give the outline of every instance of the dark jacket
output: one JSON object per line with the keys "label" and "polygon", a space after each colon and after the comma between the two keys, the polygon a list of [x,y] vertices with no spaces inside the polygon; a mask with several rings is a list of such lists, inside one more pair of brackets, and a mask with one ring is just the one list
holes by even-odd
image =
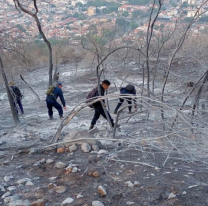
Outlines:
{"label": "dark jacket", "polygon": [[12,96],[14,96],[12,97],[17,99],[15,100],[21,100],[21,99],[23,96],[21,92],[17,86],[10,86],[10,88],[11,88],[13,92]]}
{"label": "dark jacket", "polygon": [[47,95],[46,100],[46,101],[51,102],[56,101],[58,97],[59,97],[62,103],[63,107],[65,107],[66,103],[65,105],[65,101],[62,90],[58,87],[57,87],[53,90],[52,94],[53,92],[53,95]]}
{"label": "dark jacket", "polygon": [[[95,103],[91,106],[96,107],[102,107],[101,101],[100,103],[99,101]],[[104,96],[105,95],[105,91],[103,87],[102,86],[101,84],[100,86],[101,96]],[[95,97],[100,96],[97,88],[97,91],[95,95]],[[105,100],[101,100],[103,101],[104,104],[105,102]]]}
{"label": "dark jacket", "polygon": [[135,87],[134,89],[135,90],[129,91],[125,88],[124,87],[120,89],[120,94],[125,94],[123,95],[127,94],[136,95],[136,91]]}

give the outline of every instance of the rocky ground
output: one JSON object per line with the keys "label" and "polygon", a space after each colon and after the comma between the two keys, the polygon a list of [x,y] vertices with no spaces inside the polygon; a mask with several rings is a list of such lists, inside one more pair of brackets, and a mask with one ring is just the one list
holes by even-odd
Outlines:
{"label": "rocky ground", "polygon": [[[1,112],[0,121],[0,205],[21,206],[27,205],[38,206],[72,205],[81,206],[120,206],[124,205],[147,206],[153,205],[162,206],[167,206],[171,205],[178,206],[186,205],[191,206],[208,206],[208,169],[206,165],[183,158],[176,153],[173,158],[167,158],[167,154],[163,151],[158,152],[159,144],[163,144],[162,140],[153,147],[143,142],[135,146],[123,143],[119,144],[119,139],[132,139],[127,135],[139,127],[143,130],[145,115],[134,116],[129,122],[121,120],[121,126],[117,132],[117,141],[111,141],[112,133],[104,119],[100,119],[98,126],[98,132],[92,136],[87,132],[93,113],[89,108],[83,110],[66,126],[63,132],[64,141],[79,138],[95,138],[95,140],[88,140],[71,144],[61,144],[56,147],[48,147],[44,150],[34,150],[49,145],[50,141],[55,134],[61,122],[56,111],[54,121],[48,121],[46,106],[44,101],[47,81],[47,69],[41,69],[28,74],[25,78],[41,98],[40,103],[35,97],[24,85],[17,80],[25,96],[23,102],[25,110],[24,118],[20,116],[22,124],[18,127],[14,126],[4,90],[0,90],[0,108]],[[65,95],[68,109],[65,115],[78,103],[85,100],[85,96],[94,86],[94,76],[89,75],[89,71],[84,70],[75,77],[72,69],[61,68],[61,80],[64,86],[63,90]],[[149,129],[142,132],[143,137],[156,132],[151,124]],[[109,103],[113,109],[116,104],[117,100],[113,100]],[[115,92],[114,88],[110,91]],[[122,115],[126,115],[125,111]]]}

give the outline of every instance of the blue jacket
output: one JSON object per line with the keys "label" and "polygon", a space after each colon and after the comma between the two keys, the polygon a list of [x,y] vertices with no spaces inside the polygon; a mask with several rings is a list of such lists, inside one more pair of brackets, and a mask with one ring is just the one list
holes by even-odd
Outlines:
{"label": "blue jacket", "polygon": [[136,95],[136,89],[133,89],[135,90],[131,92],[127,90],[125,90],[127,89],[123,87],[120,89],[120,93],[123,94],[127,94]]}
{"label": "blue jacket", "polygon": [[62,104],[64,108],[66,104],[65,101],[62,90],[58,87],[57,87],[53,90],[52,94],[53,92],[53,95],[47,95],[46,100],[47,101],[51,102],[56,101],[58,97],[59,97],[62,103]]}

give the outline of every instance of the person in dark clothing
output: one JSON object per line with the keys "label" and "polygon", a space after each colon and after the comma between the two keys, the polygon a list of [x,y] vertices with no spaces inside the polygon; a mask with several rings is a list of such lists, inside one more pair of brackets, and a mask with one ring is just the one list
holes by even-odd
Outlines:
{"label": "person in dark clothing", "polygon": [[18,110],[17,105],[18,105],[20,110],[23,115],[24,113],[23,106],[21,101],[23,97],[22,93],[21,92],[17,86],[15,86],[13,82],[9,82],[9,85],[11,89],[12,93],[13,101],[15,108],[15,109],[17,112],[18,114]]}
{"label": "person in dark clothing", "polygon": [[[91,122],[90,130],[93,129],[93,128],[97,121],[100,117],[101,114],[106,120],[107,118],[101,103],[99,100],[98,102],[97,102],[92,105],[95,111],[93,118]],[[109,87],[110,86],[110,82],[108,80],[104,80],[100,86],[101,96],[104,96],[105,92]],[[107,110],[107,113],[111,122],[111,123],[114,128],[114,122],[111,116]],[[99,96],[98,88],[95,95],[95,96]],[[104,100],[100,100],[104,103],[106,102]]]}
{"label": "person in dark clothing", "polygon": [[60,118],[61,119],[63,119],[63,110],[61,105],[57,102],[57,98],[59,97],[63,106],[63,107],[66,111],[66,105],[62,90],[62,83],[59,82],[50,95],[47,95],[46,100],[46,102],[48,110],[49,119],[52,120],[53,118],[53,109],[51,108],[55,107],[58,110]]}
{"label": "person in dark clothing", "polygon": [[[134,100],[134,104],[136,101],[137,100],[130,97],[129,98],[127,97],[123,98],[119,98],[119,102],[120,101],[117,105],[114,111],[114,114],[117,114],[118,109],[120,108],[124,101],[125,99],[128,102],[129,106],[128,105],[129,113],[130,114],[132,113],[131,109],[132,111],[132,104]],[[122,87],[120,90],[121,97],[123,94],[123,96],[130,95],[136,95],[136,90],[134,86],[132,85],[127,85],[126,87]],[[135,103],[135,108],[136,108],[136,104]]]}

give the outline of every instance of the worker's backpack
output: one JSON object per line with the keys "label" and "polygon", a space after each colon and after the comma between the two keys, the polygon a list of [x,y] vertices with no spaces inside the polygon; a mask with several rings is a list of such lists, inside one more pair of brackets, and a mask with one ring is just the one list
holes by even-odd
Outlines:
{"label": "worker's backpack", "polygon": [[[89,103],[95,100],[96,98],[96,94],[98,90],[98,88],[94,88],[87,96],[86,99],[86,103]],[[92,107],[91,104],[90,107]]]}
{"label": "worker's backpack", "polygon": [[47,91],[46,94],[50,96],[50,95],[54,95],[53,92],[56,87],[54,86],[49,86]]}

